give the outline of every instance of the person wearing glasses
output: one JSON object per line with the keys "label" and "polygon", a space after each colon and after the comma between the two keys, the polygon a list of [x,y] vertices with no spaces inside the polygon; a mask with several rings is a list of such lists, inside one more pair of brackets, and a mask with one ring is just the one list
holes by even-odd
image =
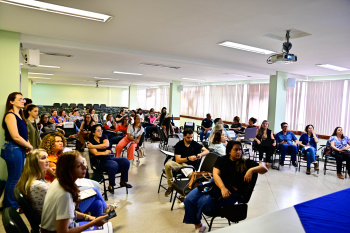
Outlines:
{"label": "person wearing glasses", "polygon": [[284,162],[286,154],[289,153],[291,154],[291,158],[292,164],[295,168],[296,166],[297,168],[296,157],[298,150],[297,144],[299,143],[296,137],[293,132],[288,131],[288,125],[286,122],[282,122],[281,125],[282,131],[276,134],[276,142],[280,150],[281,156],[280,162],[280,166],[284,166]]}
{"label": "person wearing glasses", "polygon": [[18,204],[14,197],[14,189],[21,175],[23,169],[25,158],[25,154],[33,149],[32,145],[28,142],[28,136],[27,125],[24,117],[23,110],[25,101],[22,94],[18,92],[13,92],[8,96],[5,107],[5,111],[2,123],[2,126],[5,132],[5,143],[1,150],[1,157],[5,160],[7,167],[8,172],[8,176],[5,188],[3,203],[4,208],[8,207],[12,207],[18,210]]}
{"label": "person wearing glasses", "polygon": [[40,120],[38,124],[38,128],[41,129],[39,133],[40,133],[41,138],[42,138],[46,135],[50,133],[57,132],[61,132],[64,136],[65,132],[64,130],[60,128],[56,128],[56,125],[50,122],[47,114],[43,114],[42,116],[41,114]]}

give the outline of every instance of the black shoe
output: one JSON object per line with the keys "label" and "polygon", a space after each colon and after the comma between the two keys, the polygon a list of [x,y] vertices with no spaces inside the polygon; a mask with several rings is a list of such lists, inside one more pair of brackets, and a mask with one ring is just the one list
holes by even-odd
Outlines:
{"label": "black shoe", "polygon": [[108,186],[108,191],[112,194],[114,194],[114,187],[112,186]]}
{"label": "black shoe", "polygon": [[121,187],[132,188],[132,185],[127,183],[120,183],[120,185]]}
{"label": "black shoe", "polygon": [[280,163],[280,167],[281,165],[283,168],[284,164],[284,161],[280,161],[279,165]]}
{"label": "black shoe", "polygon": [[172,187],[170,187],[166,190],[165,195],[167,197],[171,194],[173,190]]}
{"label": "black shoe", "polygon": [[298,166],[296,162],[292,162],[292,164],[296,169]]}

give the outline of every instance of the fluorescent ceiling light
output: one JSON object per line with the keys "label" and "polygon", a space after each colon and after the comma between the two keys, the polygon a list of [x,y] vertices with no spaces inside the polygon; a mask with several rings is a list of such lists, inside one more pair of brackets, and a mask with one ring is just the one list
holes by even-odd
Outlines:
{"label": "fluorescent ceiling light", "polygon": [[51,68],[60,68],[60,66],[56,66],[46,65],[38,65],[38,67]]}
{"label": "fluorescent ceiling light", "polygon": [[328,64],[319,64],[315,65],[317,66],[328,69],[339,71],[346,71],[350,70],[350,69],[342,67],[332,65]]}
{"label": "fluorescent ceiling light", "polygon": [[31,79],[50,79],[52,78],[39,77],[28,77]]}
{"label": "fluorescent ceiling light", "polygon": [[6,3],[14,5],[33,9],[38,10],[54,13],[71,16],[81,18],[98,21],[103,22],[110,21],[112,18],[112,16],[107,15],[78,9],[49,3],[39,1],[31,0],[0,0],[0,2]]}
{"label": "fluorescent ceiling light", "polygon": [[197,79],[187,78],[181,78],[184,80],[198,81],[204,81],[205,83],[206,80]]}
{"label": "fluorescent ceiling light", "polygon": [[106,82],[104,81],[100,81],[96,80],[96,81],[89,80],[85,80],[83,81],[90,82]]}
{"label": "fluorescent ceiling light", "polygon": [[[113,78],[107,78],[97,77],[93,77],[96,79],[103,79],[108,80]],[[117,80],[119,79],[115,79],[113,80]]]}
{"label": "fluorescent ceiling light", "polygon": [[227,41],[219,43],[219,45],[231,48],[242,50],[246,51],[251,52],[262,54],[267,54],[265,55],[272,54],[276,53],[276,52],[268,50],[255,47],[246,45],[233,42],[229,41]]}
{"label": "fluorescent ceiling light", "polygon": [[251,77],[249,76],[240,74],[230,73],[224,73],[222,74],[235,76],[244,77]]}
{"label": "fluorescent ceiling light", "polygon": [[159,84],[166,83],[166,82],[152,81],[149,82],[154,83],[158,83]]}
{"label": "fluorescent ceiling light", "polygon": [[134,75],[142,75],[144,74],[137,73],[123,72],[117,71],[113,71],[113,73],[118,74]]}
{"label": "fluorescent ceiling light", "polygon": [[53,75],[55,74],[44,73],[40,73],[28,72],[28,74],[33,75]]}

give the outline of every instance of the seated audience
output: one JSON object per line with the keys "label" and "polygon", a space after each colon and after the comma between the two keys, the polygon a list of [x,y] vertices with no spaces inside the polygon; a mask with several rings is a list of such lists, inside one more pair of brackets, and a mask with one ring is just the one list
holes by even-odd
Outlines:
{"label": "seated audience", "polygon": [[244,129],[242,126],[242,124],[240,122],[240,118],[237,116],[236,115],[233,119],[233,124],[231,125],[231,129],[232,129],[237,133],[242,133]]}
{"label": "seated audience", "polygon": [[[97,217],[92,217],[75,211],[76,205],[80,203],[79,196],[79,190],[75,182],[78,178],[82,178],[85,176],[87,167],[84,165],[82,156],[76,151],[72,152],[67,152],[61,155],[61,156],[57,163],[57,178],[49,187],[45,197],[41,222],[41,233],[46,233],[55,232],[59,233],[76,232],[82,232],[94,226],[101,226],[107,222],[106,218],[108,215]],[[75,219],[88,220],[92,222],[76,227],[75,223]]]}
{"label": "seated audience", "polygon": [[143,121],[144,123],[145,117],[141,108],[139,108],[138,110],[137,108],[137,113],[140,117],[141,121],[141,124]]}
{"label": "seated audience", "polygon": [[128,117],[126,116],[124,116],[121,121],[121,124],[117,125],[116,129],[115,130],[116,132],[120,132],[123,133],[123,137],[126,136],[128,127]]}
{"label": "seated audience", "polygon": [[38,133],[40,133],[42,137],[50,133],[58,132],[62,132],[60,133],[65,134],[65,131],[63,129],[55,127],[57,125],[50,122],[49,123],[49,118],[47,114],[43,114],[42,116],[41,114],[40,120],[38,124],[38,128],[42,130]]}
{"label": "seated audience", "polygon": [[69,116],[66,115],[66,111],[64,110],[60,110],[58,114],[59,123],[60,122],[69,122]]}
{"label": "seated audience", "polygon": [[166,138],[170,138],[169,137],[174,135],[174,130],[171,124],[171,119],[169,118],[165,118],[162,123],[161,127],[166,137]]}
{"label": "seated audience", "polygon": [[318,137],[315,132],[314,127],[313,125],[307,125],[305,128],[305,133],[300,136],[299,141],[300,145],[302,148],[302,152],[306,157],[307,163],[307,167],[306,174],[311,175],[311,171],[310,166],[312,162],[314,164],[314,168],[316,171],[319,170],[318,164],[315,157],[317,150]]}
{"label": "seated audience", "polygon": [[[216,124],[218,123],[222,124],[222,128],[225,133],[227,138],[229,141],[233,140],[229,135],[226,129],[222,119],[221,118],[218,118],[214,119],[214,130],[212,130],[211,134],[210,132],[209,141],[210,144],[210,138],[213,133],[214,133]],[[221,125],[220,128],[221,130]],[[218,128],[217,130],[219,130]]]}
{"label": "seated audience", "polygon": [[121,179],[120,186],[124,187],[125,186],[128,188],[132,188],[132,186],[126,182],[128,182],[128,174],[130,163],[127,158],[117,158],[112,155],[111,146],[106,135],[101,134],[103,133],[101,125],[94,125],[91,130],[92,134],[89,141],[88,146],[90,153],[96,156],[101,156],[99,159],[101,163],[100,164],[102,169],[106,170],[109,178],[109,184],[108,189],[110,193],[114,194],[115,176],[118,172],[121,173]]}
{"label": "seated audience", "polygon": [[92,109],[89,109],[89,114],[90,112],[91,116],[95,123],[98,123],[99,121],[98,114],[94,113],[96,112],[94,108],[90,108]]}
{"label": "seated audience", "polygon": [[117,125],[115,121],[114,123],[113,116],[112,114],[108,114],[106,118],[106,120],[103,124],[104,128],[108,130],[108,129],[113,130],[115,130],[117,127]]}
{"label": "seated audience", "polygon": [[78,149],[82,150],[86,147],[85,146],[86,141],[88,141],[90,133],[91,133],[91,128],[94,124],[95,126],[95,121],[93,120],[91,115],[89,114],[91,113],[88,113],[84,115],[84,119],[81,125],[78,133],[78,137],[80,142],[80,147],[78,147]]}
{"label": "seated audience", "polygon": [[51,115],[50,119],[49,119],[51,123],[55,124],[57,126],[61,126],[62,124],[61,120],[58,116],[57,114],[57,110],[53,109],[51,111]]}
{"label": "seated audience", "polygon": [[297,144],[298,146],[298,141],[296,137],[293,132],[288,131],[288,124],[284,121],[281,125],[282,131],[276,134],[276,141],[281,154],[280,165],[284,167],[284,162],[286,154],[289,153],[291,154],[291,157],[292,165],[297,168],[296,157],[297,154],[298,150]]}
{"label": "seated audience", "polygon": [[125,115],[125,111],[122,107],[122,109],[120,109],[119,113],[116,117],[116,123],[119,124],[120,124],[122,119]]}
{"label": "seated audience", "polygon": [[247,128],[256,128],[258,127],[254,125],[257,121],[257,119],[252,117],[251,117],[248,122],[248,124]]}
{"label": "seated audience", "polygon": [[209,152],[207,149],[197,142],[193,140],[193,129],[186,128],[183,133],[183,139],[175,145],[175,155],[174,160],[168,161],[165,165],[165,171],[167,179],[168,187],[165,193],[165,196],[169,196],[172,191],[173,173],[182,167],[190,165],[194,167],[196,171],[199,169],[201,158],[207,155]]}
{"label": "seated audience", "polygon": [[209,139],[209,147],[213,145],[213,141],[215,134],[217,131],[222,130],[226,135],[226,140],[228,137],[228,135],[225,129],[224,130],[224,126],[222,122],[221,124],[218,120],[214,125],[214,127],[210,134]]}
{"label": "seated audience", "polygon": [[118,144],[115,149],[116,153],[116,157],[118,157],[119,158],[121,154],[124,147],[127,146],[127,158],[130,160],[134,159],[134,155],[135,149],[138,145],[144,131],[143,127],[141,126],[140,117],[136,114],[134,124],[130,124],[127,129],[127,136],[122,139]]}
{"label": "seated audience", "polygon": [[38,107],[35,105],[32,104],[28,106],[26,110],[28,114],[27,121],[28,140],[33,147],[33,149],[38,149],[40,145],[41,139],[40,140],[40,135],[39,133],[41,129],[39,130],[37,125],[36,122],[36,118],[37,120],[39,116],[38,113]]}
{"label": "seated audience", "polygon": [[[42,149],[37,149],[27,154],[26,160],[22,174],[20,179],[16,186],[20,192],[31,203],[32,207],[36,212],[41,217],[45,197],[50,184],[44,180],[45,173],[49,168],[49,164],[48,155],[46,151]],[[95,216],[101,216],[104,212],[113,210],[116,208],[117,204],[110,205],[106,204],[101,194],[96,188],[92,188],[96,193],[96,195],[79,203],[79,208],[81,212],[89,212]]]}
{"label": "seated audience", "polygon": [[70,120],[68,121],[73,122],[74,122],[77,127],[80,128],[81,124],[80,121],[83,120],[83,117],[80,116],[79,111],[77,108],[75,111],[74,109],[73,115],[70,116]]}
{"label": "seated audience", "polygon": [[152,111],[151,112],[152,108],[149,113],[149,118],[148,116],[149,121],[149,125],[145,127],[144,126],[145,134],[145,139],[150,138],[151,138],[152,133],[157,131],[156,123],[155,123],[157,118],[156,118],[154,114],[154,110]]}
{"label": "seated audience", "polygon": [[74,114],[74,111],[79,109],[77,107],[73,107],[71,111],[69,113],[69,117]]}
{"label": "seated audience", "polygon": [[200,141],[206,140],[209,136],[212,128],[213,122],[211,118],[211,116],[209,112],[206,116],[207,117],[203,119],[201,124],[200,137]]}
{"label": "seated audience", "polygon": [[346,167],[350,179],[350,140],[348,136],[343,136],[343,131],[341,127],[336,127],[332,135],[329,140],[331,144],[331,146],[334,151],[334,157],[336,158],[337,170],[337,174],[338,178],[343,179],[344,179],[344,177],[341,172],[342,172],[342,162],[346,160]]}
{"label": "seated audience", "polygon": [[130,124],[134,124],[134,120],[136,115],[136,111],[135,110],[131,110],[130,113],[129,120]]}
{"label": "seated audience", "polygon": [[[213,152],[218,154],[222,156],[223,156],[226,154],[226,150],[227,140],[226,133],[222,130],[218,130],[214,135],[213,139],[212,140],[212,145],[208,148],[213,149]],[[219,124],[218,122],[217,124]]]}
{"label": "seated audience", "polygon": [[256,142],[256,146],[259,153],[259,164],[262,164],[263,154],[266,153],[266,161],[265,159],[267,169],[269,169],[269,163],[271,162],[271,158],[274,152],[276,144],[275,139],[273,133],[269,128],[268,130],[269,124],[268,120],[264,120],[261,125],[254,139]]}
{"label": "seated audience", "polygon": [[226,156],[219,157],[216,162],[213,171],[213,178],[210,182],[215,182],[212,187],[212,189],[209,194],[201,192],[198,188],[191,191],[186,197],[184,202],[185,204],[185,210],[184,223],[190,224],[194,224],[196,232],[205,232],[206,226],[200,222],[202,213],[209,213],[215,208],[219,208],[225,205],[232,205],[236,203],[238,199],[232,194],[237,194],[242,195],[248,182],[251,182],[253,173],[265,174],[268,170],[262,164],[258,165],[255,161],[244,159],[241,143],[237,141],[231,141],[227,143]]}
{"label": "seated audience", "polygon": [[158,125],[161,126],[164,119],[166,118],[167,114],[167,108],[165,107],[164,106],[161,110],[161,112],[158,117],[157,116],[156,122],[158,122]]}

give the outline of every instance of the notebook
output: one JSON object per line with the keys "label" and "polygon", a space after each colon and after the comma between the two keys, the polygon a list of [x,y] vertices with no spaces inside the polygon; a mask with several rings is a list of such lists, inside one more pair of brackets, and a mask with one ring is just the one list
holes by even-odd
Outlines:
{"label": "notebook", "polygon": [[245,131],[244,139],[247,140],[253,139],[257,136],[256,135],[257,128],[253,127],[255,128],[246,128]]}
{"label": "notebook", "polygon": [[80,191],[79,196],[80,196],[80,200],[84,200],[92,197],[97,195],[97,194],[94,189],[88,189]]}

